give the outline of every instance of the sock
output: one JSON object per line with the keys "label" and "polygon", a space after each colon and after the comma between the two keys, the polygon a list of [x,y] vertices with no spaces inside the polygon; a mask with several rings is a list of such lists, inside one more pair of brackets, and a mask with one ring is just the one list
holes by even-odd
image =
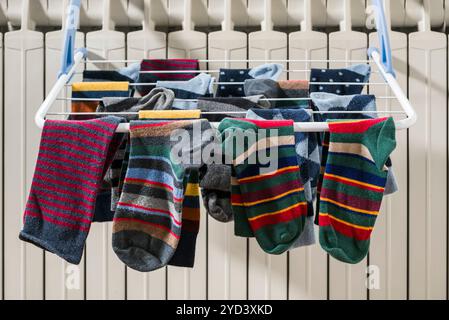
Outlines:
{"label": "sock", "polygon": [[[310,96],[312,100],[312,106],[314,110],[325,111],[377,111],[376,107],[375,96],[371,95],[350,95],[342,96],[323,92],[321,93],[311,93]],[[325,121],[333,119],[368,119],[378,117],[375,113],[358,113],[353,114],[343,113],[324,113],[315,115],[315,121]],[[386,194],[394,193],[397,189],[397,182],[392,170],[388,176]],[[324,167],[326,163],[326,156],[327,152],[323,149],[327,147],[326,139],[328,142],[328,133],[325,133],[322,137],[323,141],[322,151],[321,172],[324,172]],[[391,160],[388,160],[388,167],[391,167]],[[318,179],[322,181],[322,176]]]}
{"label": "sock", "polygon": [[[284,66],[280,64],[275,64],[269,63],[250,69],[229,69],[221,68],[219,75],[219,82],[243,82],[249,79],[268,79],[277,80],[280,76],[284,70]],[[245,97],[244,89],[243,85],[228,85],[222,84],[217,87],[216,97]]]}
{"label": "sock", "polygon": [[[115,98],[107,97],[102,99],[96,111],[99,112],[136,112],[143,110],[158,108],[162,109],[170,107],[174,99],[174,93],[170,90],[163,88],[155,88],[145,96],[140,98]],[[112,218],[108,211],[115,211],[120,194],[119,182],[122,170],[126,171],[126,167],[123,167],[123,161],[128,141],[128,139],[124,139],[118,150],[112,163],[106,174],[105,178],[106,182],[110,184],[110,189],[111,195],[109,205],[110,209],[106,212],[104,218],[105,220],[108,216],[112,222]],[[129,121],[139,117],[136,115],[121,115],[121,117]],[[97,203],[98,210],[106,208],[106,204]],[[107,197],[101,197],[96,201],[106,201]]]}
{"label": "sock", "polygon": [[250,225],[245,209],[239,182],[238,183],[237,175],[234,168],[232,168],[231,173],[231,206],[233,214],[234,224],[234,233],[236,236],[249,238],[255,236]]}
{"label": "sock", "polygon": [[[197,99],[201,97],[205,97],[210,96],[213,91],[213,86],[215,79],[209,75],[204,73],[202,73],[197,76],[187,81],[157,81],[157,87],[162,87],[167,88],[173,90],[177,99]],[[197,101],[191,101],[175,100],[173,104],[173,108],[178,109],[197,109]]]}
{"label": "sock", "polygon": [[[310,80],[312,82],[336,82],[365,83],[369,81],[371,71],[371,67],[367,64],[358,64],[346,68],[338,69],[311,69]],[[348,95],[359,94],[362,92],[364,85],[337,85],[315,84],[310,84],[310,92],[323,92],[332,93],[340,95]]]}
{"label": "sock", "polygon": [[[260,246],[265,252],[273,254],[280,254],[289,249],[303,231],[307,209],[304,194],[299,175],[299,168],[295,152],[294,139],[293,121],[264,121],[245,119],[225,119],[220,124],[218,128],[223,137],[225,152],[231,152],[233,164],[240,189],[240,195],[233,195],[233,203],[242,203],[250,226]],[[264,166],[259,161],[252,161],[254,156],[259,160],[263,151],[268,151],[270,155],[274,156],[278,162],[275,168],[271,168],[271,162]],[[239,144],[239,140],[248,135],[252,135],[243,145]],[[266,138],[261,137],[262,133],[266,133]]]}
{"label": "sock", "polygon": [[233,214],[231,204],[231,166],[224,164],[212,164],[207,166],[205,172],[201,172],[200,179],[200,185],[204,206],[208,214],[213,218],[221,222],[228,222],[233,220]]}
{"label": "sock", "polygon": [[[211,130],[210,124],[205,120],[159,121],[131,121],[130,127],[131,144],[128,167],[120,200],[114,217],[112,241],[113,248],[120,260],[133,269],[145,272],[154,270],[166,266],[172,258],[178,246],[182,228],[182,207],[184,191],[184,179],[188,170],[197,170],[204,164],[202,155],[203,149],[209,145],[209,141],[205,141],[204,135]],[[176,129],[188,134],[189,141],[185,141],[185,134],[182,142],[170,138]],[[182,145],[182,156],[189,156],[193,161],[179,163],[175,157],[180,153],[176,150]]]}
{"label": "sock", "polygon": [[[313,210],[314,197],[314,184],[312,184],[312,177],[319,175],[320,164],[319,154],[316,133],[295,132],[295,148],[298,160],[298,164],[300,168],[300,175],[301,183],[304,187],[304,193],[307,204],[307,212],[308,212],[304,229],[297,241],[292,247],[298,247],[310,245],[315,243],[315,238],[313,222],[314,208]],[[265,120],[292,120],[295,122],[310,122],[312,118],[309,112],[303,109],[281,109],[259,110],[248,110],[246,118],[250,119]]]}
{"label": "sock", "polygon": [[360,262],[368,253],[370,238],[381,204],[387,175],[385,164],[389,156],[396,146],[395,135],[395,126],[392,118],[381,118],[377,119],[337,122],[330,122],[330,141],[328,157],[321,192],[319,223],[320,229],[319,234],[321,247],[332,256],[341,261],[354,264]]}
{"label": "sock", "polygon": [[[181,234],[177,248],[173,256],[167,265],[192,268],[194,265],[196,241],[197,235],[199,231],[200,215],[199,180],[199,174],[198,170],[189,170],[184,178],[183,187],[184,185],[184,196],[182,206],[182,225]],[[198,110],[163,110],[157,111],[152,110],[148,111],[139,111],[139,119],[198,119],[202,116]]]}
{"label": "sock", "polygon": [[[308,87],[308,81],[300,80],[290,80],[276,81],[269,79],[255,79],[251,80],[246,80],[244,84],[244,91],[246,95],[262,95],[268,98],[309,98]],[[309,100],[274,100],[269,102],[271,103],[271,108],[309,108]]]}
{"label": "sock", "polygon": [[177,120],[186,119],[199,119],[201,116],[201,111],[197,109],[191,110],[145,110],[139,111],[139,119],[179,119]]}
{"label": "sock", "polygon": [[[99,103],[103,97],[129,97],[130,93],[129,88],[129,82],[81,82],[72,84],[72,98],[73,99],[71,106],[71,112],[81,113],[84,112],[95,112]],[[69,118],[72,120],[81,120],[94,118],[91,116],[76,115]],[[94,101],[78,101],[75,99],[85,99],[83,98],[95,99],[99,99]]]}
{"label": "sock", "polygon": [[[199,70],[199,65],[198,60],[192,59],[148,59],[142,61],[140,65],[140,71],[168,71],[172,70],[176,71],[181,70]],[[169,81],[186,81],[191,79],[198,75],[198,73],[192,73],[187,72],[183,73],[140,73],[138,79],[138,83],[155,83],[160,80]],[[155,87],[153,86],[137,86],[137,91],[143,96]]]}
{"label": "sock", "polygon": [[94,214],[95,201],[106,170],[119,143],[114,133],[121,119],[116,117],[106,117],[87,121],[47,120],[43,129],[37,163],[29,196],[24,215],[24,226],[18,237],[22,240],[35,244],[39,247],[56,254],[70,263],[76,264],[80,262],[86,240]]}
{"label": "sock", "polygon": [[265,97],[261,95],[254,96],[242,97],[236,98],[232,97],[198,98],[198,109],[204,112],[220,112],[223,114],[205,114],[204,117],[213,122],[218,122],[222,120],[227,117],[242,117],[242,114],[226,114],[232,112],[245,112],[250,109],[255,108],[269,108],[270,106],[269,102],[262,100]]}
{"label": "sock", "polygon": [[137,81],[140,67],[139,63],[134,63],[129,66],[115,70],[83,70],[83,82],[128,82],[133,83]]}
{"label": "sock", "polygon": [[200,210],[199,187],[199,179],[197,170],[192,170],[188,172],[187,171],[184,180],[184,196],[182,204],[182,224],[180,240],[173,256],[170,260],[168,264],[174,266],[191,268],[194,266],[196,242],[200,224]]}

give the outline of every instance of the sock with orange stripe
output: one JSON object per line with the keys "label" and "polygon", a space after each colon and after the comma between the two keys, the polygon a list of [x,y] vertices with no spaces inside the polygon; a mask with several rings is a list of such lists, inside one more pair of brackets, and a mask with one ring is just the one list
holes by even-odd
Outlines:
{"label": "sock with orange stripe", "polygon": [[396,146],[395,137],[395,126],[392,118],[380,118],[380,119],[333,122],[329,122],[330,132],[329,147],[326,166],[322,183],[319,210],[319,235],[321,247],[333,257],[341,261],[354,264],[360,262],[368,253],[370,238],[381,204],[388,172],[386,165],[387,159]]}
{"label": "sock with orange stripe", "polygon": [[[238,208],[235,217],[235,223],[242,222],[242,228],[238,231],[248,231],[245,224],[249,225],[261,248],[266,252],[272,254],[280,254],[289,249],[302,233],[307,215],[307,205],[304,194],[304,189],[300,182],[299,167],[295,150],[295,142],[293,126],[293,120],[267,120],[233,119],[227,118],[220,123],[219,130],[222,136],[225,155],[232,155],[233,166],[238,184],[234,183],[231,189],[233,206]],[[246,220],[238,218],[244,211],[246,215]],[[234,189],[238,187],[240,192],[236,193]]]}

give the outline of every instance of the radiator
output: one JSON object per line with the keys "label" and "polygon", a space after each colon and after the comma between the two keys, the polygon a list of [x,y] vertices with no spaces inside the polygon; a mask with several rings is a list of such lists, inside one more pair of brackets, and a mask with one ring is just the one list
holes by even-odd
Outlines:
{"label": "radiator", "polygon": [[[349,266],[332,259],[317,245],[292,251],[279,256],[267,256],[258,246],[256,241],[234,237],[232,224],[221,224],[208,217],[203,208],[194,269],[169,267],[150,273],[140,273],[125,267],[111,249],[111,224],[93,224],[80,266],[69,265],[56,256],[20,241],[18,235],[39,146],[40,130],[34,125],[34,113],[56,79],[59,67],[62,41],[61,20],[67,1],[53,0],[0,0],[1,49],[0,78],[2,153],[0,240],[1,298],[6,299],[357,299],[448,299],[447,149],[448,133],[447,103],[448,99],[447,67],[446,0],[385,0],[386,11],[393,29],[390,34],[395,68],[399,82],[418,112],[419,120],[413,128],[397,133],[397,147],[392,158],[400,189],[396,194],[385,198],[373,235],[368,258],[356,265]],[[80,29],[76,40],[78,46],[87,46],[91,59],[111,59],[120,61],[107,67],[114,68],[121,66],[124,59],[192,57],[203,59],[366,59],[366,48],[378,42],[371,25],[370,0],[314,0],[309,8],[306,0],[231,0],[231,8],[222,0],[193,0],[190,14],[185,16],[184,0],[83,0]],[[379,109],[395,110],[399,107],[393,102],[378,100]],[[385,87],[371,88],[370,93],[380,96],[392,95]],[[298,62],[290,62],[288,69],[305,69],[311,66]],[[53,110],[67,110],[67,103],[61,101]],[[271,19],[266,19],[267,2],[271,4]],[[304,79],[308,74],[299,72],[289,76]],[[235,62],[227,67],[245,67],[247,63]],[[224,66],[218,63],[209,63],[209,70]],[[327,67],[323,63],[315,62],[312,67]],[[227,10],[231,19],[224,19],[222,13]],[[329,67],[338,67],[345,63],[331,63]]]}

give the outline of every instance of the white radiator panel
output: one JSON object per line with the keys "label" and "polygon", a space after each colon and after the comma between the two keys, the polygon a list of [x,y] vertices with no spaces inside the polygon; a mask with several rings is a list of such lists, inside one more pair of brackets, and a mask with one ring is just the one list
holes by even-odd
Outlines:
{"label": "white radiator panel", "polygon": [[5,247],[3,255],[8,258],[4,261],[5,282],[4,286],[6,299],[43,299],[43,279],[44,273],[43,250],[19,240],[18,235],[22,225],[22,218],[34,170],[40,137],[40,130],[34,125],[34,115],[44,97],[44,48],[43,33],[27,30],[23,30],[6,33],[4,42],[5,58],[5,78],[9,80],[4,83],[5,101],[5,120],[4,124],[5,132],[5,150],[4,161],[5,171],[4,182],[7,187],[4,191],[4,218],[5,228],[4,243]]}
{"label": "white radiator panel", "polygon": [[419,119],[418,123],[410,129],[409,144],[410,151],[409,162],[410,177],[409,184],[409,203],[410,207],[409,226],[409,287],[411,299],[445,299],[447,284],[447,215],[447,38],[443,33],[429,32],[417,32],[409,35],[409,61],[414,63],[410,64],[409,85],[409,93],[411,102],[416,108]]}
{"label": "white radiator panel", "polygon": [[[392,156],[393,167],[399,187],[399,191],[391,196],[385,197],[372,236],[372,240],[369,255],[369,264],[373,269],[373,282],[369,293],[371,299],[407,299],[407,226],[406,222],[408,217],[407,206],[408,160],[407,155],[408,150],[407,131],[403,130],[396,133],[397,147]],[[397,79],[403,90],[407,93],[407,34],[396,32],[390,32],[390,38],[393,58]],[[386,110],[397,111],[401,109],[396,100],[379,99],[376,101],[378,110]],[[377,96],[393,96],[391,90],[384,86],[372,86],[368,92]],[[372,33],[369,38],[371,46],[378,47],[378,33]],[[372,74],[372,82],[382,82],[382,77],[378,74]],[[375,274],[379,274],[378,287],[376,283]],[[382,114],[378,116],[386,116]]]}

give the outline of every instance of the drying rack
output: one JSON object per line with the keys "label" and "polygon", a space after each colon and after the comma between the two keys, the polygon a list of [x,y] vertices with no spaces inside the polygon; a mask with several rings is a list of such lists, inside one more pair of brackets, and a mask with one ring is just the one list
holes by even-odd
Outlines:
{"label": "drying rack", "polygon": [[[408,129],[417,122],[417,116],[405,93],[397,82],[392,64],[392,59],[388,31],[383,6],[380,0],[372,0],[376,10],[376,26],[379,38],[380,48],[368,48],[368,60],[349,61],[323,60],[275,60],[271,61],[267,60],[199,60],[199,62],[223,62],[227,63],[234,62],[259,62],[263,63],[272,62],[333,62],[362,63],[373,62],[385,82],[379,83],[366,83],[312,82],[310,84],[325,85],[388,85],[394,95],[390,97],[376,97],[380,99],[397,99],[403,111],[377,111],[373,113],[403,113],[407,118],[395,121],[397,130]],[[35,114],[35,121],[38,127],[43,128],[49,109],[59,98],[61,91],[69,84],[72,77],[81,63],[108,63],[123,62],[130,63],[136,61],[128,60],[87,60],[87,48],[75,49],[75,36],[78,25],[81,0],[71,0],[68,11],[65,29],[65,36],[62,54],[62,64],[58,79]],[[293,124],[296,132],[324,132],[330,129],[326,122],[297,123]],[[121,123],[116,132],[129,132],[129,123]],[[279,100],[307,100],[311,98],[267,98],[268,101]],[[243,83],[235,82],[222,83],[216,81],[214,85],[237,85]],[[150,86],[156,83],[135,83],[129,85]],[[218,70],[195,70],[195,72],[205,72],[214,73]],[[82,113],[88,115],[104,115],[107,113]],[[303,72],[308,70],[284,70],[288,72]],[[333,113],[358,113],[356,112],[334,111]],[[108,113],[106,114],[126,115],[131,113]],[[176,71],[158,71],[156,73],[171,73]],[[71,114],[69,113],[54,113],[53,115]],[[204,112],[201,114],[211,114],[215,112]],[[237,112],[227,112],[233,114]]]}

